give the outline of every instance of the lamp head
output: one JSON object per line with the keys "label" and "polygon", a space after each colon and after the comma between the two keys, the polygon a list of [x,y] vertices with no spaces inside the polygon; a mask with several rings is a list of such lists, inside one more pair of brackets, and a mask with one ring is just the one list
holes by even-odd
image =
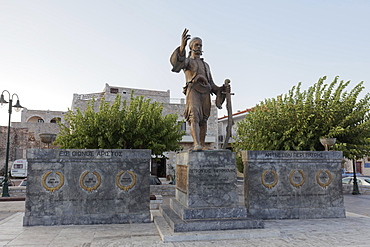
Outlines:
{"label": "lamp head", "polygon": [[16,112],[18,112],[24,107],[20,105],[19,99],[17,99],[16,104],[12,106],[14,107]]}
{"label": "lamp head", "polygon": [[1,94],[0,98],[0,102],[1,106],[2,106],[7,103],[8,103],[5,99],[3,94]]}

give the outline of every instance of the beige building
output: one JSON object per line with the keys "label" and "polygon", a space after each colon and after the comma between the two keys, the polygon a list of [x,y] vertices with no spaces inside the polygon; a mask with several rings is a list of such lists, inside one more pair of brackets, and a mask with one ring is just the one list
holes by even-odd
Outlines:
{"label": "beige building", "polygon": [[[359,173],[365,176],[370,176],[370,157],[366,157],[361,159],[356,160],[355,166],[356,172],[357,173]],[[342,167],[345,171],[346,172],[353,173],[353,161],[345,158],[343,161],[343,163]]]}
{"label": "beige building", "polygon": [[[26,159],[26,150],[30,148],[44,148],[48,147],[47,144],[41,142],[39,134],[44,133],[58,133],[59,129],[57,121],[63,119],[64,112],[58,111],[30,110],[23,107],[21,115],[21,122],[12,122],[11,124],[9,146],[9,169],[15,159]],[[7,126],[0,126],[0,168],[3,168],[5,164],[7,133]]]}

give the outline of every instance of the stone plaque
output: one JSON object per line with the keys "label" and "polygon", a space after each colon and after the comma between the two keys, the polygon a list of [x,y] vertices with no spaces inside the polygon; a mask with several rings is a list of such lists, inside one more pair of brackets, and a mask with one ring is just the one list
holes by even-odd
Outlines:
{"label": "stone plaque", "polygon": [[151,151],[144,149],[117,150],[113,149],[28,149],[27,153],[28,167],[28,181],[26,194],[25,213],[23,220],[23,226],[45,225],[43,226],[58,225],[118,224],[133,223],[150,223],[150,186],[149,182]]}
{"label": "stone plaque", "polygon": [[187,184],[188,180],[188,167],[185,165],[177,165],[176,168],[176,188],[181,191],[185,193],[187,193],[188,188]]}
{"label": "stone plaque", "polygon": [[243,151],[242,155],[244,166],[244,174],[245,178],[244,191],[244,200],[250,216],[256,217],[262,219],[301,219],[330,218],[338,218],[345,217],[345,211],[342,190],[342,178],[340,169],[343,156],[342,152],[334,151]]}
{"label": "stone plaque", "polygon": [[[200,152],[180,152],[177,156],[177,169],[179,180],[176,181],[177,183],[176,198],[184,205],[191,208],[206,207],[233,207],[238,205],[238,196],[236,190],[236,171],[234,154],[228,150],[208,150]],[[182,192],[186,189],[186,193]]]}

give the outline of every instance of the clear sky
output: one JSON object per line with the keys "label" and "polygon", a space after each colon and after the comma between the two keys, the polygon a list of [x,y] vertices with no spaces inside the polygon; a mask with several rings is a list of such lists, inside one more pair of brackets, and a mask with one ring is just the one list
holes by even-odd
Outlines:
{"label": "clear sky", "polygon": [[[103,90],[105,83],[116,86],[166,91],[171,90],[171,98],[181,98],[185,81],[182,73],[172,73],[169,58],[172,52],[180,43],[181,32],[187,27],[192,37],[198,36],[203,39],[204,59],[210,66],[216,84],[221,85],[226,78],[231,78],[234,111],[250,108],[266,98],[271,98],[285,93],[300,81],[304,90],[326,74],[328,83],[336,76],[345,81],[351,80],[350,89],[361,81],[365,81],[365,93],[369,92],[370,84],[370,0],[281,0],[207,1],[201,0],[177,1],[135,0],[131,1],[95,0],[0,0],[0,90],[7,90],[18,95],[23,106],[33,110],[50,110],[65,111],[71,106],[73,94],[95,93]],[[0,125],[7,125],[7,105],[0,109]],[[12,121],[20,121],[20,113],[13,112]],[[219,117],[227,114],[224,108],[219,113]]]}

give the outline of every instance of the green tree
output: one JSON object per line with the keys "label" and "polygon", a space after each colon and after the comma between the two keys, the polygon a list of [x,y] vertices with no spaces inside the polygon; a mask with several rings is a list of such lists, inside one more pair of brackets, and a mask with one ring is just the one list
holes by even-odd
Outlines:
{"label": "green tree", "polygon": [[74,112],[70,110],[65,114],[65,124],[59,123],[61,129],[56,141],[62,148],[75,149],[151,149],[153,154],[158,156],[167,151],[176,151],[181,149],[179,142],[184,134],[180,127],[181,123],[177,122],[177,116],[173,114],[162,115],[163,105],[157,102],[150,102],[150,99],[145,99],[142,97],[131,97],[129,104],[126,100],[121,103],[121,97],[119,95],[112,104],[103,100],[100,102],[99,111],[95,111],[95,100],[90,101],[86,109],[83,113],[79,108]]}
{"label": "green tree", "polygon": [[363,99],[357,99],[364,88],[362,81],[347,93],[346,89],[350,82],[338,81],[338,76],[329,84],[325,84],[326,76],[319,79],[317,83],[305,90],[301,92],[301,83],[294,87],[286,94],[276,98],[266,99],[262,102],[254,107],[250,113],[246,115],[245,119],[237,124],[237,135],[234,147],[238,150],[302,150],[319,151],[324,149],[319,139],[323,137],[332,137],[337,139],[335,146],[335,150],[343,151],[344,156],[352,160],[355,157],[359,158],[370,155],[370,94],[366,94]]}

